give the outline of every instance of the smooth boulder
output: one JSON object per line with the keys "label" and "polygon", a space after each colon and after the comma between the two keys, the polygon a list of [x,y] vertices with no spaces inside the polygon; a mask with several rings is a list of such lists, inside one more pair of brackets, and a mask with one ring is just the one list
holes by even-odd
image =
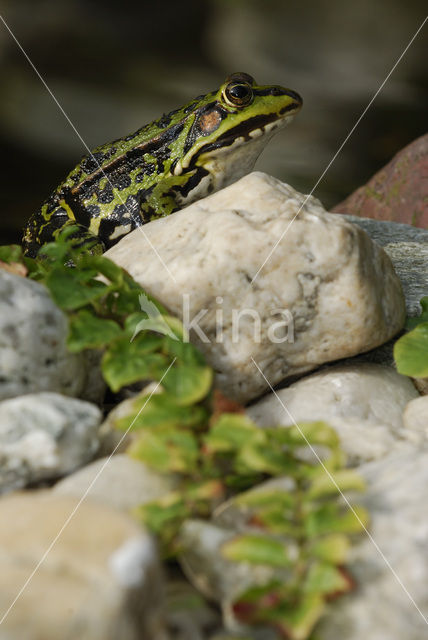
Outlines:
{"label": "smooth boulder", "polygon": [[81,503],[76,499],[64,496],[53,496],[49,491],[36,494],[24,494],[5,497],[0,502],[0,609],[3,619],[0,628],[0,640],[56,640],[63,638],[71,640],[138,640],[145,638],[153,640],[167,640],[162,621],[163,582],[155,546],[151,537],[126,514],[87,500]]}
{"label": "smooth boulder", "polygon": [[272,386],[286,378],[312,370],[323,363],[367,351],[385,342],[403,327],[405,316],[405,304],[400,282],[386,253],[372,241],[366,233],[340,216],[327,213],[316,199],[308,198],[272,177],[255,172],[224,189],[168,217],[153,221],[129,234],[105,254],[128,271],[147,292],[154,296],[191,329],[191,340],[202,350],[217,373],[217,384],[229,397],[244,402],[255,398],[268,388],[268,383],[256,368],[257,363]]}

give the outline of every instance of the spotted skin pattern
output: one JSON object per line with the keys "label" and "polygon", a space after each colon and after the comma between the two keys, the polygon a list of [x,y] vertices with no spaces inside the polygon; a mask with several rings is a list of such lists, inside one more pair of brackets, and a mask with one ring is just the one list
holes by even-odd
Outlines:
{"label": "spotted skin pattern", "polygon": [[243,73],[231,74],[218,90],[196,98],[180,109],[176,109],[129,135],[98,147],[90,154],[84,157],[30,219],[24,231],[24,250],[28,256],[35,256],[42,245],[53,240],[61,229],[70,224],[77,225],[77,235],[96,252],[101,252],[115,244],[123,235],[153,219],[168,215],[188,204],[234,181],[250,170],[273,130],[288,122],[301,107],[302,99],[293,91],[277,86],[258,86],[252,77]]}

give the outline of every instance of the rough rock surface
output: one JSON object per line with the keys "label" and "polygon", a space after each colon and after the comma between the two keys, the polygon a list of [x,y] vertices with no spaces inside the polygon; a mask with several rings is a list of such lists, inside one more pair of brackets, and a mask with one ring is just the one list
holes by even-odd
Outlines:
{"label": "rough rock surface", "polygon": [[406,406],[403,413],[403,422],[406,429],[423,432],[428,439],[428,395],[424,395],[410,401]]}
{"label": "rough rock surface", "polygon": [[99,459],[86,466],[58,482],[53,489],[54,493],[79,497],[86,495],[90,498],[104,503],[116,508],[127,510],[136,507],[141,504],[160,498],[173,489],[172,483],[165,474],[156,473],[141,462],[135,460],[124,454],[120,454],[110,457]]}
{"label": "rough rock surface", "polygon": [[428,230],[415,228],[409,225],[368,219],[347,215],[345,218],[365,230],[375,242],[382,246],[390,258],[403,287],[408,315],[414,316],[420,314],[420,306],[419,302],[422,297],[428,294]]}
{"label": "rough rock surface", "polygon": [[422,431],[404,429],[402,416],[403,410],[410,401],[418,397],[418,393],[408,378],[399,374],[389,367],[366,363],[368,364],[340,365],[328,367],[317,373],[307,376],[286,388],[270,394],[246,410],[249,415],[260,426],[291,425],[294,421],[299,422],[323,420],[329,423],[338,432],[342,446],[348,455],[351,464],[374,459],[387,455],[394,447],[403,447],[403,441],[423,443],[426,439]]}
{"label": "rough rock surface", "polygon": [[88,402],[49,392],[30,394],[0,402],[0,493],[23,487],[33,482],[55,478],[71,471],[92,459],[98,447],[98,429],[102,416],[98,407]]}
{"label": "rough rock surface", "polygon": [[[428,593],[426,587],[428,579],[428,521],[424,507],[428,499],[428,451],[412,447],[406,451],[401,451],[361,466],[357,471],[366,479],[367,491],[354,499],[349,495],[350,504],[364,504],[370,515],[369,536],[363,533],[351,548],[346,565],[356,581],[356,589],[348,595],[332,602],[315,635],[321,640],[378,640],[420,640],[426,636],[426,623],[421,614],[428,618]],[[182,530],[183,550],[180,558],[188,576],[201,591],[222,604],[227,623],[233,628],[234,623],[228,603],[236,594],[247,586],[251,578],[262,581],[271,577],[273,572],[267,567],[258,566],[259,572],[251,576],[251,568],[244,563],[228,563],[218,556],[222,543],[242,529],[242,515],[239,508],[234,508],[233,499],[218,508],[219,516],[212,522],[193,520],[186,523]],[[278,478],[273,481],[287,490],[287,478]],[[263,632],[260,638],[271,638]]]}
{"label": "rough rock surface", "polygon": [[349,565],[358,585],[358,589],[331,608],[319,631],[319,640],[387,640],[420,640],[427,636],[427,623],[422,617],[421,612],[428,620],[428,592],[426,586],[428,582],[428,520],[425,507],[428,500],[428,452],[414,449],[408,452],[398,453],[360,467],[358,471],[366,480],[368,487],[366,495],[358,496],[358,502],[365,505],[370,514],[370,534],[395,572],[395,576],[371,540],[366,536],[352,548]]}
{"label": "rough rock surface", "polygon": [[428,188],[428,134],[417,139],[399,152],[390,162],[371,178],[367,184],[359,188],[344,201],[334,207],[333,211],[382,220],[388,220],[407,223],[424,228],[428,228],[428,210],[427,206]]}
{"label": "rough rock surface", "polygon": [[92,353],[89,360],[82,354],[70,354],[66,348],[66,339],[68,331],[67,319],[60,309],[56,307],[48,292],[41,284],[0,269],[0,400],[38,391],[52,391],[97,402],[102,398],[105,387]]}
{"label": "rough rock surface", "polygon": [[49,491],[36,494],[24,494],[5,497],[0,502],[0,612],[6,612],[21,589],[36,567],[36,571],[5,618],[0,628],[0,640],[87,640],[140,640],[144,638],[155,640],[166,640],[161,623],[162,583],[155,547],[151,538],[127,515],[88,500],[79,505],[78,500],[64,496],[53,496]]}
{"label": "rough rock surface", "polygon": [[[237,400],[246,401],[265,391],[268,385],[256,370],[252,357],[259,364],[268,380],[274,385],[285,378],[308,371],[323,363],[369,350],[391,338],[403,326],[405,310],[401,285],[386,254],[362,231],[339,216],[327,213],[316,199],[309,199],[274,178],[255,172],[227,188],[169,217],[153,221],[128,235],[105,254],[126,269],[140,284],[188,325],[199,328],[190,335],[217,372],[217,384],[226,394]],[[256,278],[252,281],[283,233],[283,238]],[[148,243],[156,248],[157,256]]]}

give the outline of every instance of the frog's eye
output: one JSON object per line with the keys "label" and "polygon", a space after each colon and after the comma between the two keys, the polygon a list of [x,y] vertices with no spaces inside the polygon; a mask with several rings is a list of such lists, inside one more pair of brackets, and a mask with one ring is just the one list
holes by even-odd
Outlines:
{"label": "frog's eye", "polygon": [[240,82],[230,82],[225,88],[224,92],[224,96],[225,102],[231,106],[240,107],[247,106],[252,102],[253,98],[253,93],[252,88],[249,84]]}

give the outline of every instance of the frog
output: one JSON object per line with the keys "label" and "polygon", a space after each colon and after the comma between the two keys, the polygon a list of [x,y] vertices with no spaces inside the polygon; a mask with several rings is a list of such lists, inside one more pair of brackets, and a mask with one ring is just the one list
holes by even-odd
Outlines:
{"label": "frog", "polygon": [[251,171],[258,157],[274,133],[292,120],[302,106],[302,97],[296,92],[278,85],[259,85],[250,74],[237,72],[228,76],[218,89],[193,99],[185,105],[166,114],[128,135],[97,147],[82,159],[29,220],[24,230],[23,241],[24,253],[30,257],[35,257],[43,245],[56,239],[61,231],[72,225],[71,234],[92,253],[101,254],[133,230],[151,221],[168,215],[231,184]]}

